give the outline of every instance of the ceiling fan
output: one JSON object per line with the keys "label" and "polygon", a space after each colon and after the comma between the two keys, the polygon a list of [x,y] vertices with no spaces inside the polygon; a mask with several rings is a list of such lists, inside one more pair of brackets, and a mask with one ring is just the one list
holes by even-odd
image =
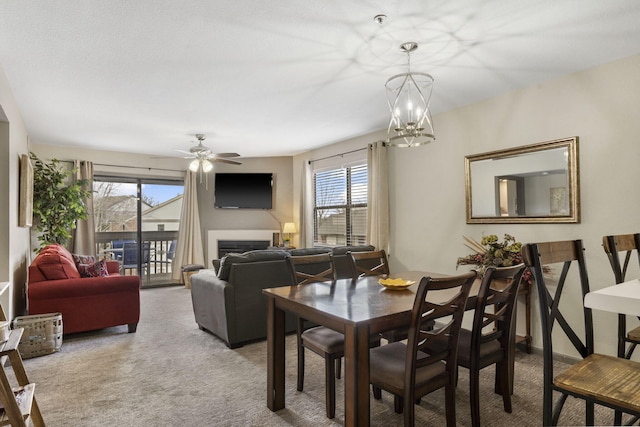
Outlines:
{"label": "ceiling fan", "polygon": [[237,153],[213,153],[213,151],[207,147],[203,145],[203,141],[207,138],[202,134],[197,134],[195,135],[198,140],[198,145],[190,148],[189,151],[177,150],[178,151],[189,155],[184,158],[193,159],[189,165],[189,170],[196,172],[200,170],[205,173],[210,172],[213,168],[213,162],[219,162],[237,165],[243,164],[235,160],[229,158],[241,156]]}

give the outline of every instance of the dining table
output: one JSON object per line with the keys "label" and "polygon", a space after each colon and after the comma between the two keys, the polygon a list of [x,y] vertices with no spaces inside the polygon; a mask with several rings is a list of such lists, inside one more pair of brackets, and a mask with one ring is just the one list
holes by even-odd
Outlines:
{"label": "dining table", "polygon": [[640,279],[635,279],[625,282],[609,286],[593,291],[589,292],[585,295],[584,302],[585,307],[616,313],[640,316]]}
{"label": "dining table", "polygon": [[[345,426],[368,426],[370,421],[369,370],[369,335],[409,326],[416,292],[420,281],[425,276],[442,277],[447,275],[417,271],[392,274],[388,278],[399,278],[416,282],[412,286],[399,290],[382,287],[377,276],[364,277],[354,281],[350,279],[339,279],[335,283],[321,282],[298,286],[288,286],[263,289],[263,293],[267,298],[267,405],[270,410],[275,411],[285,408],[285,311],[344,334],[345,404]],[[455,290],[429,291],[427,298],[434,302],[446,302]],[[470,292],[467,308],[474,307],[480,281],[476,280]]]}

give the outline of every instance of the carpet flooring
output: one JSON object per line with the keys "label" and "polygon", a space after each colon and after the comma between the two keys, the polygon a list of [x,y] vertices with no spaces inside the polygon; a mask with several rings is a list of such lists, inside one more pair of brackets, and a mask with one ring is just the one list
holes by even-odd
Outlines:
{"label": "carpet flooring", "polygon": [[[65,336],[61,351],[50,355],[25,360],[25,367],[31,381],[36,383],[36,396],[47,426],[181,426],[335,426],[344,424],[344,382],[338,380],[336,417],[332,420],[326,419],[324,400],[324,363],[320,357],[308,352],[305,391],[296,391],[296,363],[295,336],[287,336],[286,391],[286,408],[275,413],[266,408],[266,342],[261,342],[230,350],[213,335],[199,330],[193,316],[190,291],[182,287],[147,288],[141,291],[141,320],[136,333],[129,334],[125,325],[99,331]],[[487,426],[541,426],[542,361],[540,356],[517,351],[512,414],[503,412],[501,397],[493,392],[493,367],[483,370],[481,381],[482,425]],[[425,397],[416,409],[416,426],[444,426],[444,392],[438,391]],[[403,426],[402,415],[394,413],[392,396],[384,392],[382,401],[371,400],[371,426]],[[459,426],[471,426],[469,410],[468,372],[461,368],[457,393],[457,420]],[[584,404],[569,397],[560,421],[560,425],[584,425]],[[605,425],[612,423],[612,411],[599,407],[596,424]]]}

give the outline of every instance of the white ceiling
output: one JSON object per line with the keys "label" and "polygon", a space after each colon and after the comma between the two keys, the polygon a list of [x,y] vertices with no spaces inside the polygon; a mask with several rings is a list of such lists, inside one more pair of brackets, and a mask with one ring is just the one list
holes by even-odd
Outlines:
{"label": "white ceiling", "polygon": [[[196,132],[207,135],[206,144],[216,152],[238,152],[244,157],[289,155],[387,127],[388,116],[384,83],[392,75],[406,71],[406,56],[398,50],[401,43],[414,40],[421,45],[411,58],[412,70],[431,73],[435,79],[432,106],[433,115],[490,97],[640,52],[640,0],[299,0],[38,0],[1,0],[0,5],[0,66],[4,69],[32,140],[37,143],[97,147],[116,151],[181,156],[174,150],[190,148]],[[384,24],[378,26],[372,18],[381,13],[389,16]]]}

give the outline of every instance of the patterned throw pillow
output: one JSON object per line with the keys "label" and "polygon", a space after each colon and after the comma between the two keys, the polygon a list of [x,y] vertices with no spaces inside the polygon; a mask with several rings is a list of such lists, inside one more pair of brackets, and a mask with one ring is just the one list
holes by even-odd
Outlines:
{"label": "patterned throw pillow", "polygon": [[97,261],[96,260],[94,256],[86,255],[72,254],[73,259],[77,267],[79,268],[79,265],[84,264],[84,265],[93,264]]}
{"label": "patterned throw pillow", "polygon": [[91,277],[107,277],[108,275],[107,265],[105,260],[101,260],[90,264],[78,264],[78,270],[82,278]]}

